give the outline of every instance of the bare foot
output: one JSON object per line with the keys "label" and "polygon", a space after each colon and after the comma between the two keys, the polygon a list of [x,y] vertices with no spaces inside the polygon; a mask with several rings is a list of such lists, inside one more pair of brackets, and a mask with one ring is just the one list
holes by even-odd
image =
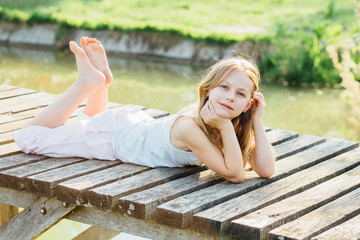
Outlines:
{"label": "bare foot", "polygon": [[95,39],[86,37],[82,37],[81,36],[80,41],[82,47],[85,51],[89,59],[93,66],[104,74],[106,78],[105,86],[108,87],[112,84],[112,78],[113,80],[112,74],[109,67],[106,55],[105,50],[101,43]]}
{"label": "bare foot", "polygon": [[95,68],[90,61],[85,51],[81,48],[73,41],[72,40],[69,44],[70,49],[75,55],[78,71],[78,78],[77,80],[86,90],[93,91],[105,84],[106,79],[103,73]]}

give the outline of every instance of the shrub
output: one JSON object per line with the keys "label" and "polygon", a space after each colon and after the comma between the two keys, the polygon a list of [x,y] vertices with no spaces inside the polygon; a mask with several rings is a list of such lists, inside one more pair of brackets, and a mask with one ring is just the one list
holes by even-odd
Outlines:
{"label": "shrub", "polygon": [[341,79],[338,71],[335,67],[326,49],[329,38],[340,33],[342,29],[337,26],[331,26],[326,22],[310,24],[293,33],[288,33],[282,28],[272,42],[274,47],[269,51],[262,53],[262,57],[259,64],[265,79],[269,81],[293,85],[308,84],[312,83],[319,85],[323,85],[340,83]]}

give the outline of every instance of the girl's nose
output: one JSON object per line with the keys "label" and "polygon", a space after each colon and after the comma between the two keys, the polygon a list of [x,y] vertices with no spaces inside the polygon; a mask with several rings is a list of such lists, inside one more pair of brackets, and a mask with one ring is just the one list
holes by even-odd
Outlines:
{"label": "girl's nose", "polygon": [[233,102],[234,101],[234,97],[233,94],[228,94],[226,97],[227,100]]}

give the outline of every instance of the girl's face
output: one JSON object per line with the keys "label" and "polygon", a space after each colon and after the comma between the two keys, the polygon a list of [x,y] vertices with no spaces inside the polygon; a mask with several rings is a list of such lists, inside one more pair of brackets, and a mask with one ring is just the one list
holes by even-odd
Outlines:
{"label": "girl's face", "polygon": [[224,79],[224,80],[220,85],[210,90],[207,95],[213,104],[216,112],[220,117],[228,119],[232,119],[238,116],[243,112],[246,112],[250,107],[252,103],[251,99],[254,86],[250,78],[245,74],[241,72],[236,72]]}

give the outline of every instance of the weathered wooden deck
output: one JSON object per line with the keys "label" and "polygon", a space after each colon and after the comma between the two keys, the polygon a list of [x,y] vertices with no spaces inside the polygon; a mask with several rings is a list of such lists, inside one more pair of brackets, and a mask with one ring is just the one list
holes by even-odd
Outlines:
{"label": "weathered wooden deck", "polygon": [[[0,239],[32,239],[60,219],[65,218],[114,230],[121,231],[153,239],[215,239],[219,238],[250,239],[360,239],[360,149],[357,142],[335,139],[329,140],[316,136],[300,136],[294,132],[277,129],[268,129],[267,134],[276,152],[276,171],[272,179],[261,179],[249,170],[247,180],[240,184],[231,184],[204,167],[174,168],[159,168],[155,169],[112,161],[89,160],[78,158],[59,159],[21,153],[12,139],[11,133],[22,126],[57,96],[0,84],[0,202],[25,209],[0,229]],[[162,117],[166,115],[161,111],[146,109],[148,113],[154,117]],[[122,107],[118,104],[110,104],[111,108]]]}

